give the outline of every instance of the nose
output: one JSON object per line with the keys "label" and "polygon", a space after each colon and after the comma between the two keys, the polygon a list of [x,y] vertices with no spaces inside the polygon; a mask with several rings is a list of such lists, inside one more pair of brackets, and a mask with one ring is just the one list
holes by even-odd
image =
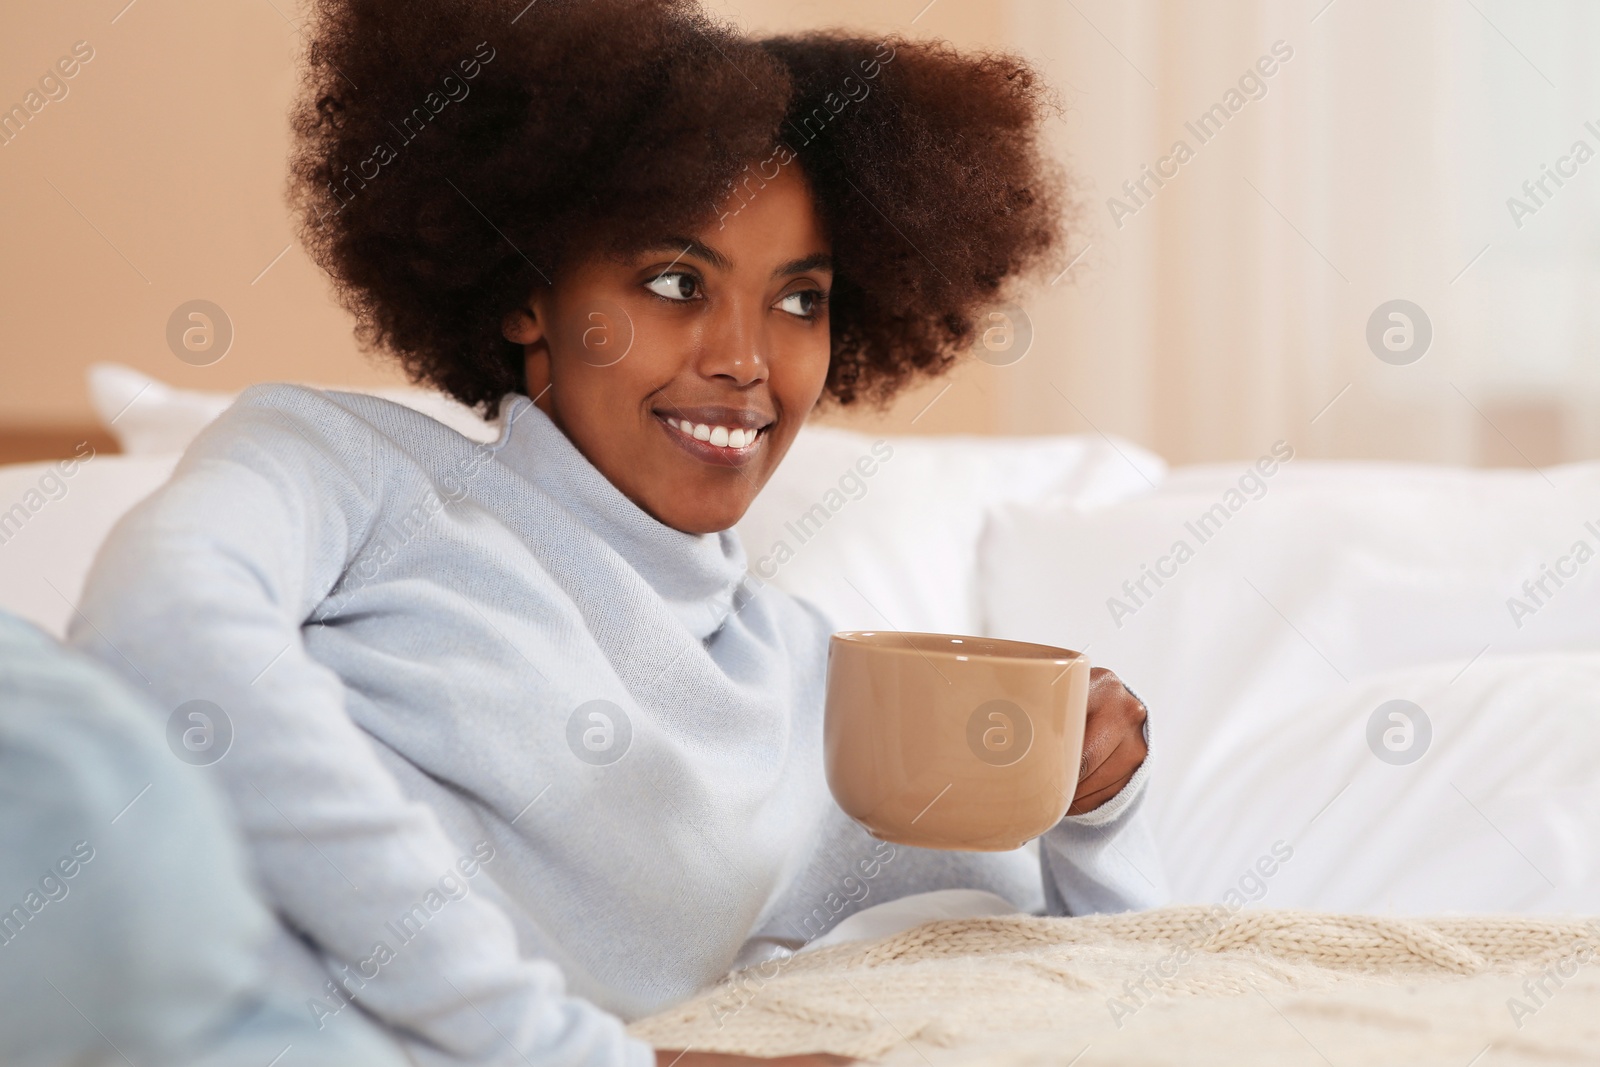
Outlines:
{"label": "nose", "polygon": [[764,380],[768,374],[769,355],[767,351],[768,340],[761,300],[731,299],[725,301],[714,318],[711,334],[699,360],[699,372],[707,378],[721,378],[738,387],[744,387]]}

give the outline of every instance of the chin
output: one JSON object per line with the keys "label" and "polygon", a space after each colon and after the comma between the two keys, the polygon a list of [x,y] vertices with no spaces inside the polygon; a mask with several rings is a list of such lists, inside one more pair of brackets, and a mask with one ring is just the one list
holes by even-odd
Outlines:
{"label": "chin", "polygon": [[698,515],[687,521],[667,524],[684,532],[695,534],[716,533],[732,528],[742,517],[744,509],[734,512],[729,512],[726,516],[712,517]]}
{"label": "chin", "polygon": [[683,532],[694,534],[715,533],[731,528],[740,520],[748,509],[750,500],[742,498],[729,501],[724,505],[712,507],[699,507],[693,510],[670,513],[660,519],[663,523]]}

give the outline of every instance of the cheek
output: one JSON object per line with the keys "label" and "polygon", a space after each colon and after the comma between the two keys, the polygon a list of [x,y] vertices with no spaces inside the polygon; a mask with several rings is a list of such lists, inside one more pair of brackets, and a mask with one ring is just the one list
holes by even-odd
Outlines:
{"label": "cheek", "polygon": [[627,450],[629,441],[635,439],[649,387],[639,376],[640,366],[630,354],[615,364],[597,367],[574,357],[561,366],[553,380],[553,405],[561,412],[563,429],[586,446],[584,451],[613,456]]}
{"label": "cheek", "polygon": [[662,386],[679,375],[685,354],[695,349],[695,342],[680,323],[656,321],[650,310],[595,303],[588,311],[562,314],[550,322],[553,400],[561,427],[587,457],[616,485],[633,485],[647,467],[673,459],[670,452],[662,452],[649,402]]}
{"label": "cheek", "polygon": [[550,326],[551,351],[558,361],[564,360],[591,368],[602,369],[618,366],[632,355],[637,346],[639,330],[634,316],[623,306],[614,300],[603,296],[592,296],[581,301],[564,304],[555,314]]}
{"label": "cheek", "polygon": [[819,323],[812,329],[787,336],[774,346],[769,363],[769,387],[785,418],[767,458],[767,464],[757,484],[762,486],[782,461],[805,419],[819,399],[826,381],[831,357],[831,340],[825,323]]}
{"label": "cheek", "polygon": [[822,321],[808,328],[797,328],[779,341],[772,355],[769,371],[772,390],[788,414],[804,416],[818,400],[826,381],[831,360],[831,338],[827,322]]}

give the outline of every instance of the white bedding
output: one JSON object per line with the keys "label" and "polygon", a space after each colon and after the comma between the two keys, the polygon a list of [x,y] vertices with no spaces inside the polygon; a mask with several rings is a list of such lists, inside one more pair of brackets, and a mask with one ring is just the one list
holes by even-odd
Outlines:
{"label": "white bedding", "polygon": [[[1444,909],[1572,911],[1600,902],[1600,713],[1600,560],[1565,565],[1576,574],[1515,620],[1506,600],[1532,602],[1521,586],[1583,539],[1600,548],[1585,523],[1600,516],[1600,465],[1582,464],[1537,473],[1301,462],[1282,467],[1201,541],[1194,521],[1237,484],[1242,467],[1175,471],[1159,492],[1103,509],[1021,505],[999,511],[985,541],[983,589],[991,632],[1085,648],[1096,663],[1115,667],[1153,708],[1152,742],[1159,762],[1149,806],[1178,900],[1215,901],[1231,888],[1275,906],[1360,911],[1437,912]],[[1411,700],[1431,722],[1432,740],[1413,763],[1385,763],[1368,742],[1368,719],[1390,700]],[[1281,840],[1294,856],[1267,878],[1251,871]],[[1123,589],[1165,558],[1163,584]],[[1176,542],[1186,540],[1194,554],[1179,564]]]}
{"label": "white bedding", "polygon": [[173,454],[143,456],[95,455],[78,462],[67,476],[58,462],[0,466],[0,608],[29,620],[58,637],[63,635],[96,550],[121,514],[165,480],[178,459]]}
{"label": "white bedding", "polygon": [[[766,575],[778,586],[816,601],[839,625],[982,633],[1074,646],[1119,672],[1151,707],[1156,769],[1150,807],[1178,900],[1214,902],[1231,892],[1277,907],[1393,912],[1590,910],[1600,898],[1600,559],[1566,563],[1574,575],[1534,605],[1523,588],[1584,540],[1600,550],[1600,464],[1578,464],[1538,473],[1293,460],[1240,490],[1245,464],[1166,470],[1158,458],[1129,444],[1092,437],[1008,439],[890,437],[894,454],[854,484],[840,481],[875,444],[869,435],[809,426],[740,528],[754,568],[786,537],[796,552]],[[175,453],[92,457],[64,478],[53,465],[0,466],[0,606],[62,633],[95,549],[119,515],[167,476]],[[1367,721],[1380,703],[1412,700],[1430,719],[1433,737],[1420,760],[1384,763],[1367,743]],[[1229,501],[1240,504],[1164,585],[1132,604],[1122,586],[1159,561],[1201,512]],[[142,441],[187,441],[216,399],[178,397],[172,434],[153,424],[164,397],[144,392]],[[828,515],[802,545],[791,526],[818,503]],[[1514,620],[1506,601],[1515,595],[1536,609]],[[1114,619],[1105,602],[1116,595],[1135,610]]]}

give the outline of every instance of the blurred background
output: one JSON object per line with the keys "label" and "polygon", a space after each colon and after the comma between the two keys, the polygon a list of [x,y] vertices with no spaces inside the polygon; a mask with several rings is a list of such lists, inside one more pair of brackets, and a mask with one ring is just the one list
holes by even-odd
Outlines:
{"label": "blurred background", "polygon": [[[948,378],[903,396],[891,411],[826,415],[825,421],[934,433],[1123,435],[1180,463],[1253,458],[1283,438],[1301,455],[1534,467],[1600,455],[1600,74],[1594,61],[1600,6],[1591,0],[1230,0],[707,0],[712,11],[758,34],[829,26],[945,38],[964,48],[1010,49],[1031,58],[1059,92],[1063,111],[1048,135],[1074,180],[1081,212],[1056,264],[994,321],[991,341]],[[358,350],[319,273],[294,244],[285,205],[286,112],[295,84],[302,12],[292,0],[75,0],[6,5],[0,31],[0,462],[69,454],[82,439],[111,448],[88,403],[83,372],[94,361],[122,362],[183,389],[232,390],[263,379],[363,385],[400,384],[389,365]],[[166,336],[173,310],[194,299],[216,303],[235,331],[225,358],[200,368],[176,358]]]}

